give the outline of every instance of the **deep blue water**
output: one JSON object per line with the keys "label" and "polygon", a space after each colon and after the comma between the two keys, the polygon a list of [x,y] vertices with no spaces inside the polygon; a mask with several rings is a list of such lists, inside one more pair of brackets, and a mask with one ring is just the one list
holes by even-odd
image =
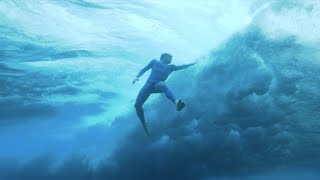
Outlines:
{"label": "deep blue water", "polygon": [[[63,0],[7,0],[0,3],[0,180],[34,179],[85,180],[116,179],[198,179],[206,180],[247,179],[319,179],[320,145],[320,77],[320,28],[319,19],[320,5],[319,1],[288,0],[270,1],[252,0],[243,1],[233,0],[221,2],[207,1],[171,1]],[[131,83],[137,72],[152,59],[157,59],[164,51],[173,54],[173,63],[178,65],[199,61],[197,65],[171,75],[167,83],[177,97],[184,99],[187,107],[179,113],[164,95],[152,95],[144,106],[146,118],[149,122],[150,138],[145,135],[133,107],[136,96],[147,78],[148,72],[135,85]]]}

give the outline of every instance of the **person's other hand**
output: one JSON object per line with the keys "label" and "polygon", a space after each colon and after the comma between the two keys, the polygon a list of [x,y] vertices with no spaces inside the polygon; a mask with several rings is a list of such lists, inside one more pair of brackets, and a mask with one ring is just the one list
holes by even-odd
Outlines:
{"label": "person's other hand", "polygon": [[139,78],[137,77],[135,77],[132,83],[133,84],[135,84],[136,81],[139,81]]}

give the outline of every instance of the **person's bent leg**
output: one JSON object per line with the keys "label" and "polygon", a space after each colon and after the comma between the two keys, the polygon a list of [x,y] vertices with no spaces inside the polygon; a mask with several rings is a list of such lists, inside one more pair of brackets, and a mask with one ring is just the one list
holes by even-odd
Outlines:
{"label": "person's bent leg", "polygon": [[160,81],[156,83],[155,86],[156,92],[160,93],[164,93],[168,99],[172,101],[172,102],[176,104],[176,98],[172,92],[163,81]]}
{"label": "person's bent leg", "polygon": [[173,93],[172,92],[167,86],[164,82],[161,81],[155,84],[155,88],[156,92],[161,93],[165,93],[165,94],[167,97],[169,99],[175,104],[178,111],[180,111],[185,107],[185,103],[182,100],[182,99],[177,100]]}

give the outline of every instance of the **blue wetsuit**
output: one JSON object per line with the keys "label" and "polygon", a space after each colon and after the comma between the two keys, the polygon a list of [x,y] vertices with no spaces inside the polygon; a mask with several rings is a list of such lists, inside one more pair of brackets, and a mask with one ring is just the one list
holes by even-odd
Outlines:
{"label": "blue wetsuit", "polygon": [[143,123],[145,120],[144,116],[144,112],[142,106],[152,93],[165,93],[166,96],[174,103],[175,103],[176,99],[174,95],[164,82],[173,71],[175,71],[189,67],[191,65],[184,65],[178,66],[171,64],[167,64],[162,61],[155,60],[151,60],[149,64],[140,71],[137,76],[138,77],[142,76],[147,70],[152,69],[151,73],[147,81],[143,87],[140,91],[137,97],[135,104],[136,111],[138,116]]}

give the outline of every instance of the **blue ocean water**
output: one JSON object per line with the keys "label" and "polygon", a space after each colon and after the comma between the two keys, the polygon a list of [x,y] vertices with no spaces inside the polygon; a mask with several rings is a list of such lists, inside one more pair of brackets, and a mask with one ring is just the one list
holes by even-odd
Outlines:
{"label": "blue ocean water", "polygon": [[[218,179],[319,179],[320,145],[320,97],[319,93],[320,45],[319,2],[298,0],[260,0],[194,1],[171,0],[155,1],[137,0],[133,1],[115,0],[7,0],[0,3],[0,180],[35,179],[91,179],[201,179],[205,180]],[[164,51],[173,54],[173,63],[178,65],[199,61],[197,65],[171,75],[167,83],[177,97],[184,99],[187,108],[177,113],[173,104],[163,95],[152,95],[144,106],[146,118],[149,122],[150,137],[146,137],[134,110],[135,98],[148,76],[147,72],[136,84],[132,85],[133,78],[150,60],[157,59]]]}

